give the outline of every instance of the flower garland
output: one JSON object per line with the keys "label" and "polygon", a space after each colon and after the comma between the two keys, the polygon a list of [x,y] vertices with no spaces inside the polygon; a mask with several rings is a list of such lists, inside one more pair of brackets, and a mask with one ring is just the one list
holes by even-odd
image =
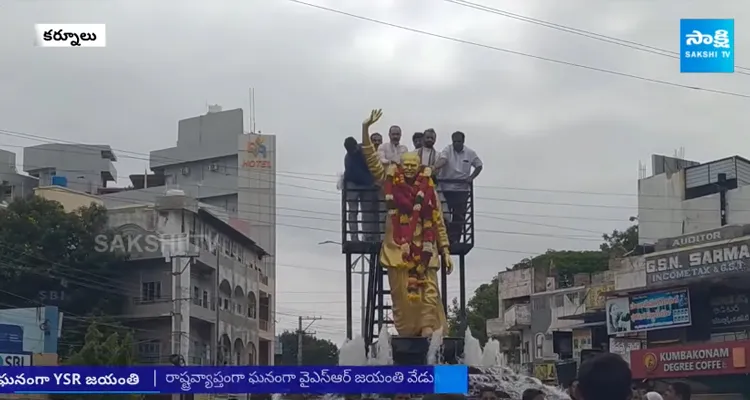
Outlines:
{"label": "flower garland", "polygon": [[[401,247],[404,264],[399,267],[408,268],[408,279],[407,288],[408,298],[412,301],[418,301],[425,286],[426,280],[426,270],[435,252],[433,244],[436,238],[436,226],[441,216],[437,208],[437,198],[429,169],[421,166],[413,184],[407,184],[402,166],[397,166],[390,169],[384,186],[385,199],[391,221],[394,242]],[[415,240],[415,233],[419,229],[421,233],[421,240]]]}

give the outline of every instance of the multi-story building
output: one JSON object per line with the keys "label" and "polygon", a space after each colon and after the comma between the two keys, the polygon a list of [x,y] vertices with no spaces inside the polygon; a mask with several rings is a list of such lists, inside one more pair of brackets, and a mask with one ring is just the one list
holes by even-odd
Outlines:
{"label": "multi-story building", "polygon": [[[230,225],[254,241],[270,254],[252,266],[258,269],[257,298],[267,299],[271,311],[275,308],[276,190],[275,174],[276,166],[275,136],[246,133],[243,129],[243,113],[241,109],[222,111],[215,105],[207,114],[178,121],[178,139],[175,147],[152,151],[150,157],[150,167],[156,176],[149,176],[141,182],[133,182],[138,189],[106,194],[102,196],[108,208],[149,203],[165,193],[166,188],[178,188],[203,203],[217,207],[225,211]],[[274,317],[259,320],[259,352],[263,354],[274,349],[275,331]]]}
{"label": "multi-story building", "polygon": [[117,171],[113,163],[118,160],[109,145],[93,145],[50,143],[24,148],[23,170],[31,176],[38,178],[40,186],[47,186],[65,181],[67,188],[91,194],[98,194],[100,188],[106,188],[109,182],[117,182]]}
{"label": "multi-story building", "polygon": [[581,349],[590,348],[591,333],[588,340],[581,335],[576,336],[577,331],[587,333],[588,326],[585,322],[583,316],[586,312],[586,298],[591,277],[585,274],[575,275],[572,287],[559,287],[556,278],[546,265],[537,267],[503,271],[498,275],[498,291],[500,316],[496,319],[487,321],[488,335],[498,339],[505,354],[509,364],[519,366],[532,373],[541,380],[550,382],[557,381],[557,365],[562,361],[577,358],[580,354]]}
{"label": "multi-story building", "polygon": [[17,173],[16,158],[15,153],[3,150],[0,150],[0,204],[11,202],[15,198],[25,197],[33,193],[33,189],[38,185],[38,179],[27,175]]}
{"label": "multi-story building", "polygon": [[135,328],[140,362],[166,363],[172,354],[181,354],[188,365],[210,365],[216,362],[232,365],[272,365],[274,348],[262,342],[259,332],[268,332],[273,313],[268,295],[259,290],[260,270],[257,266],[268,253],[252,240],[229,224],[227,215],[223,210],[201,203],[179,191],[172,190],[165,196],[159,197],[153,205],[136,204],[108,210],[110,225],[116,229],[115,240],[98,244],[98,250],[109,251],[127,250],[130,256],[126,266],[130,271],[128,281],[122,284],[131,299],[124,314],[129,326]]}
{"label": "multi-story building", "polygon": [[610,341],[610,351],[621,353],[630,361],[635,379],[668,382],[678,378],[691,384],[697,394],[705,393],[749,393],[742,383],[750,369],[746,360],[750,347],[750,238],[750,161],[738,156],[701,164],[655,155],[653,175],[639,180],[639,238],[641,253],[618,260],[614,264],[614,290],[607,295],[606,320]]}

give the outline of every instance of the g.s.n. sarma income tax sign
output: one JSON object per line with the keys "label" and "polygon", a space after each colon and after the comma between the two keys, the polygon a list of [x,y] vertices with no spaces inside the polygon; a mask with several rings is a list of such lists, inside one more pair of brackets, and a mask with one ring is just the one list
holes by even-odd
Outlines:
{"label": "g.s.n. sarma income tax sign", "polygon": [[707,246],[700,248],[650,256],[645,257],[647,277],[647,285],[649,286],[663,282],[675,281],[749,271],[748,264],[750,260],[750,240],[745,238],[741,240],[735,240],[719,245]]}

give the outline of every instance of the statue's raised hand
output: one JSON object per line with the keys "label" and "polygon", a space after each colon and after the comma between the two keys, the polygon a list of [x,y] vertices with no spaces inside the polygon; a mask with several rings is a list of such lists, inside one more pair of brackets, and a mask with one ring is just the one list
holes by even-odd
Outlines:
{"label": "statue's raised hand", "polygon": [[369,116],[363,122],[363,126],[369,127],[377,122],[382,116],[382,110],[380,109],[376,109],[372,110]]}

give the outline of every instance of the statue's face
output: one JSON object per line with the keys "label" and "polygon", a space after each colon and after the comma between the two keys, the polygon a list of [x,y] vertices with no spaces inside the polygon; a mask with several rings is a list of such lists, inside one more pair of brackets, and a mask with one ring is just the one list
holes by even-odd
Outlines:
{"label": "statue's face", "polygon": [[408,178],[413,178],[417,175],[419,168],[420,164],[418,155],[415,153],[407,153],[402,156],[402,166],[404,174]]}

